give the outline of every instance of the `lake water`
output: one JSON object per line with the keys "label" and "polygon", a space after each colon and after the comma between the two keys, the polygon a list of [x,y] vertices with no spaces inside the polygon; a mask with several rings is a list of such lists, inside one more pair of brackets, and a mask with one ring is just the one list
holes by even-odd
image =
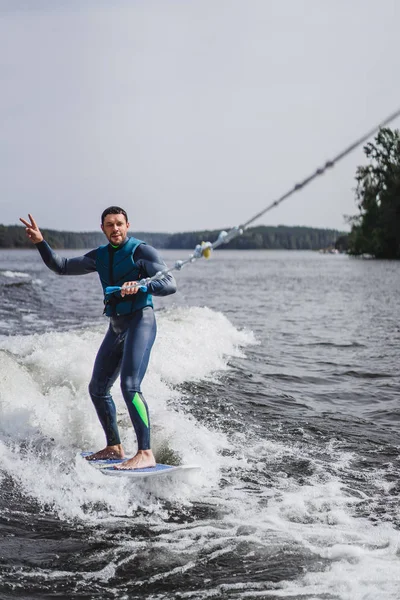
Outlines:
{"label": "lake water", "polygon": [[[398,600],[400,596],[400,373],[400,263],[353,259],[346,256],[290,251],[215,251],[213,258],[190,265],[177,274],[178,294],[155,300],[159,333],[142,389],[151,409],[154,451],[159,462],[196,463],[203,468],[189,479],[155,480],[135,484],[124,477],[106,477],[79,458],[81,450],[97,450],[105,444],[87,389],[95,356],[107,326],[97,274],[80,277],[59,277],[45,268],[35,248],[0,252],[0,595],[1,599],[67,598],[82,599],[185,599]],[[125,450],[135,452],[135,440],[118,385],[114,392]],[[162,253],[168,265],[187,256],[183,251]],[[62,251],[62,256],[75,256],[81,252]]]}

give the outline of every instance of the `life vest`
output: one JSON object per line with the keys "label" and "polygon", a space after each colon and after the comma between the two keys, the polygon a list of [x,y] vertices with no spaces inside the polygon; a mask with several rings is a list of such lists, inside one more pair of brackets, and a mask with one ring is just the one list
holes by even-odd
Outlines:
{"label": "life vest", "polygon": [[[99,275],[104,294],[107,286],[121,286],[128,281],[139,281],[145,274],[141,273],[133,258],[136,248],[144,242],[131,236],[122,246],[115,248],[110,244],[99,247],[96,252],[96,269]],[[104,312],[107,316],[126,315],[130,314],[146,306],[153,306],[151,294],[140,290],[135,294],[121,297],[119,293],[115,294],[104,300],[105,304]]]}

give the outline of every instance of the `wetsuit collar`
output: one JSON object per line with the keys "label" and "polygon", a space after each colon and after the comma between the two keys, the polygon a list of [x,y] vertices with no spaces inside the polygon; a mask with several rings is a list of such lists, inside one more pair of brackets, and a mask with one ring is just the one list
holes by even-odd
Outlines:
{"label": "wetsuit collar", "polygon": [[110,246],[112,250],[117,251],[120,249],[128,242],[129,238],[128,236],[127,236],[122,244],[121,244],[117,246],[109,242],[109,246]]}

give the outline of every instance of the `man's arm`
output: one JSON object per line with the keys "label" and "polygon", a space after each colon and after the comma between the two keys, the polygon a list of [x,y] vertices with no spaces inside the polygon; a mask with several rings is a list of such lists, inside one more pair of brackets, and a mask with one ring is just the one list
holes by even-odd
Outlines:
{"label": "man's arm", "polygon": [[47,267],[56,273],[62,275],[78,275],[85,274],[96,271],[96,250],[93,250],[83,256],[69,259],[58,256],[51,248],[44,239],[42,234],[33,216],[29,214],[30,223],[20,217],[20,221],[26,226],[26,232],[28,237],[36,246],[43,260]]}
{"label": "man's arm", "polygon": [[[168,267],[167,266],[154,248],[146,244],[141,244],[136,250],[133,257],[135,262],[140,269],[142,278],[155,276],[154,275],[158,272]],[[158,280],[155,280],[149,283],[148,288],[148,292],[156,296],[166,296],[175,293],[177,288],[175,280],[172,274],[168,273]]]}
{"label": "man's arm", "polygon": [[48,244],[45,240],[40,241],[36,246],[44,262],[49,269],[60,275],[80,275],[90,273],[96,271],[96,250],[92,250],[85,255],[68,259],[69,258],[60,257]]}

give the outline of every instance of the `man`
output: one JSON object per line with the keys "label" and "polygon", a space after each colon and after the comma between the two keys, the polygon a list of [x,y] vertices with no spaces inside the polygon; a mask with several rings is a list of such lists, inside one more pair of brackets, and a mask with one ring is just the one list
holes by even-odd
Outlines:
{"label": "man", "polygon": [[53,251],[44,239],[32,215],[28,214],[30,222],[20,218],[26,229],[27,236],[36,246],[45,264],[52,270],[61,275],[79,275],[97,271],[104,291],[107,286],[120,286],[122,291],[105,298],[105,314],[110,317],[110,325],[96,357],[89,392],[106,436],[106,447],[89,456],[88,460],[125,457],[118,430],[116,410],[110,391],[119,374],[122,392],[138,440],[138,452],[134,457],[119,464],[114,468],[131,469],[154,467],[156,463],[150,444],[150,422],[147,404],[141,392],[141,383],[146,371],[156,334],[156,325],[151,295],[165,296],[176,292],[176,283],[171,273],[149,283],[145,292],[134,285],[142,278],[150,277],[167,267],[154,248],[135,238],[127,236],[129,225],[127,214],[121,207],[112,206],[104,210],[101,219],[101,228],[109,243],[78,257],[69,259],[60,257]]}

